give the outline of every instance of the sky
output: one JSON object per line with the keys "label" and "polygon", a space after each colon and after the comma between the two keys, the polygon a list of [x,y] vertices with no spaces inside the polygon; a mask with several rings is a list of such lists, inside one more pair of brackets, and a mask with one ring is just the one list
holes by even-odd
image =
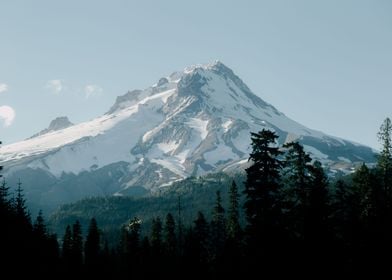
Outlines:
{"label": "sky", "polygon": [[42,0],[0,0],[0,139],[5,145],[24,139],[47,127],[50,121],[59,116],[67,116],[76,124],[106,113],[117,97],[133,89],[143,89],[157,82],[160,78],[191,65],[219,60],[229,67],[259,96],[293,119],[313,129],[378,148],[377,132],[383,120],[392,115],[392,1],[387,0],[271,1],[216,1],[208,0],[178,1],[70,0],[64,1]]}

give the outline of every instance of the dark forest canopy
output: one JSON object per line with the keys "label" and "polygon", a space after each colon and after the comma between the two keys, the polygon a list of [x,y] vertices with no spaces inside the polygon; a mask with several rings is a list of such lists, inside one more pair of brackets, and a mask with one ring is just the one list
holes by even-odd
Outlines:
{"label": "dark forest canopy", "polygon": [[[275,132],[264,130],[251,135],[252,144],[251,163],[242,184],[222,175],[223,180],[209,180],[216,183],[215,188],[209,188],[202,184],[195,190],[192,185],[198,184],[196,179],[188,179],[190,192],[173,188],[174,193],[168,201],[161,197],[156,200],[131,200],[116,198],[122,204],[120,208],[114,209],[112,218],[123,226],[116,228],[118,239],[109,241],[106,227],[100,228],[100,211],[91,211],[87,226],[81,224],[77,216],[69,219],[63,236],[59,238],[49,233],[41,212],[33,223],[25,204],[22,188],[20,183],[15,194],[10,194],[5,180],[0,186],[0,218],[2,225],[0,236],[2,265],[11,269],[26,268],[34,275],[45,277],[61,273],[65,275],[84,274],[89,276],[134,278],[167,277],[182,279],[189,275],[201,277],[220,278],[224,275],[272,275],[278,277],[286,274],[308,276],[319,278],[325,276],[390,274],[392,242],[392,153],[391,137],[392,126],[390,120],[386,119],[380,129],[379,138],[383,148],[378,157],[378,163],[373,169],[363,164],[353,174],[331,183],[324,171],[320,162],[313,161],[300,144],[294,142],[279,146]],[[116,210],[121,209],[125,212],[133,207],[153,206],[157,202],[161,203],[148,223],[138,216],[116,216]],[[199,198],[191,208],[192,196]],[[114,205],[102,203],[100,208]],[[206,208],[205,199],[211,207]],[[98,204],[103,200],[97,197]]]}

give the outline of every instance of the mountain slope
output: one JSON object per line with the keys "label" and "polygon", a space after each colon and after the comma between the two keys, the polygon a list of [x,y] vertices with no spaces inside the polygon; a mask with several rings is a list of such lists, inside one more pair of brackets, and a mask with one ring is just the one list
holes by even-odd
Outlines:
{"label": "mountain slope", "polygon": [[[370,148],[312,130],[292,120],[254,94],[234,72],[219,61],[211,64],[194,66],[161,79],[154,85],[144,90],[133,90],[117,98],[115,103],[106,114],[90,121],[45,133],[24,141],[2,147],[0,151],[0,159],[6,168],[7,177],[12,180],[18,177],[23,178],[29,174],[28,191],[34,190],[37,194],[38,203],[53,201],[59,203],[71,201],[88,195],[113,194],[119,195],[133,193],[136,187],[155,190],[160,187],[189,176],[235,169],[246,163],[250,149],[250,132],[266,128],[275,130],[280,136],[280,142],[298,140],[304,144],[306,150],[326,165],[333,166],[339,163],[348,166],[361,161],[369,162],[374,160],[374,154]],[[36,180],[34,173],[42,180],[44,173],[47,181],[53,182],[38,194],[42,186],[34,186]],[[106,179],[104,184],[81,179],[97,177]]]}

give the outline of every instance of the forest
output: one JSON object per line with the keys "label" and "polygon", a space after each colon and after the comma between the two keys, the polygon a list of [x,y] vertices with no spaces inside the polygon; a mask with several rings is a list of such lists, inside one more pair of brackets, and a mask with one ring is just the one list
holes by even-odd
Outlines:
{"label": "forest", "polygon": [[[225,193],[219,188],[211,199],[215,200],[212,209],[206,209],[202,204],[193,218],[184,214],[190,200],[176,201],[177,211],[164,213],[161,208],[142,231],[143,220],[136,216],[124,221],[118,229],[118,240],[114,243],[109,241],[97,222],[97,217],[91,217],[85,235],[79,220],[70,221],[61,237],[51,233],[41,213],[33,220],[27,208],[21,184],[11,193],[5,179],[0,186],[0,220],[2,224],[0,232],[0,253],[2,271],[14,271],[15,275],[26,273],[43,278],[82,276],[101,278],[114,277],[146,279],[153,277],[169,277],[173,279],[182,279],[186,277],[202,277],[214,279],[235,275],[252,277],[252,275],[280,277],[287,276],[315,277],[362,276],[390,275],[392,236],[392,121],[388,118],[382,123],[378,136],[382,148],[377,156],[375,165],[368,166],[364,163],[353,173],[337,178],[328,177],[321,163],[312,159],[297,141],[277,146],[278,135],[274,132],[266,130],[251,134],[252,151],[249,157],[251,164],[245,171],[243,187],[239,188],[235,178],[220,181],[226,184]],[[227,203],[222,203],[222,196],[228,196]]]}

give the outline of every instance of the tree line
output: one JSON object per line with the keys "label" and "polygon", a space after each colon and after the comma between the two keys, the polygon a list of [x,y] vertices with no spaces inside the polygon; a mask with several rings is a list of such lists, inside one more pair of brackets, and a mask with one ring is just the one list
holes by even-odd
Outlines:
{"label": "tree line", "polygon": [[[300,275],[307,277],[341,276],[390,274],[392,242],[392,123],[388,117],[383,123],[378,136],[383,148],[377,157],[377,164],[371,168],[363,163],[353,174],[332,181],[327,176],[321,163],[313,160],[297,141],[278,146],[277,133],[267,130],[251,134],[252,151],[249,158],[250,166],[246,169],[245,202],[241,204],[237,185],[233,180],[228,194],[229,204],[226,210],[222,205],[222,194],[217,192],[210,219],[206,219],[205,213],[199,211],[191,226],[185,226],[181,212],[182,206],[179,200],[177,213],[169,213],[164,217],[155,217],[147,234],[141,234],[142,220],[136,217],[124,224],[120,231],[121,238],[116,246],[109,247],[96,221],[92,217],[85,239],[79,221],[67,227],[59,246],[57,237],[47,232],[41,213],[33,224],[26,208],[20,184],[15,195],[10,197],[5,182],[0,187],[0,208],[1,220],[5,226],[1,231],[2,255],[6,257],[7,264],[28,264],[32,270],[44,273],[78,273],[101,276],[117,275],[126,278],[140,278],[161,277],[182,278],[192,276],[215,278],[232,275],[273,275],[274,277]],[[246,215],[246,223],[240,223],[240,213],[243,209]]]}

